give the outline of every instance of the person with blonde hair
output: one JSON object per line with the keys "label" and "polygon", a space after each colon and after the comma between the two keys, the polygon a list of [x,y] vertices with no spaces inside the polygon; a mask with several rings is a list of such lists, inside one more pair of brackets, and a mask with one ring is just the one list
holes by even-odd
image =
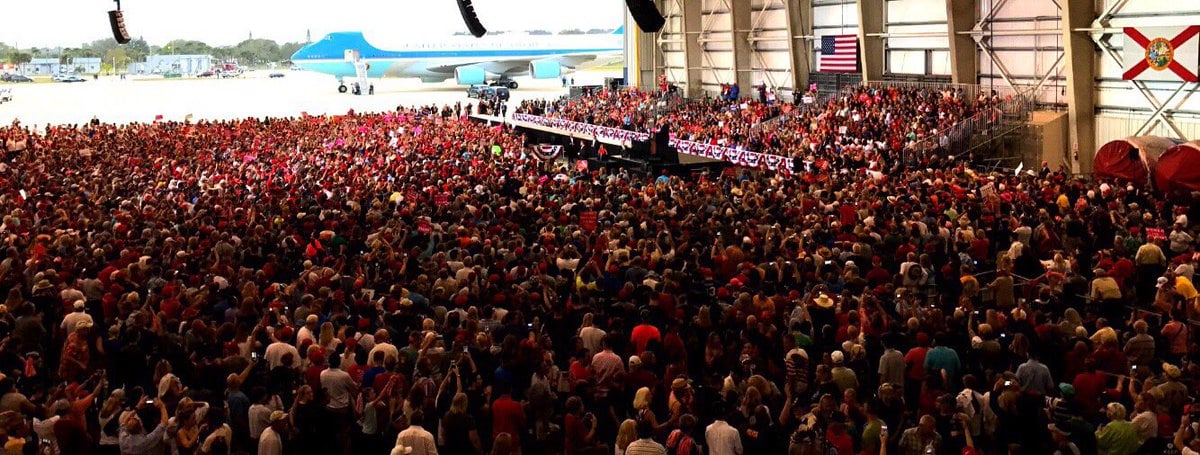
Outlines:
{"label": "person with blonde hair", "polygon": [[651,389],[647,387],[642,387],[637,390],[633,401],[633,407],[637,421],[649,423],[656,433],[674,424],[675,417],[660,424],[654,412],[650,407],[653,397]]}
{"label": "person with blonde hair", "polygon": [[1095,434],[1097,446],[1099,453],[1109,455],[1132,455],[1140,449],[1142,442],[1136,429],[1126,418],[1126,408],[1120,403],[1113,402],[1108,404],[1105,409],[1109,422],[1098,429]]}
{"label": "person with blonde hair", "polygon": [[629,444],[637,439],[636,427],[637,423],[634,419],[626,419],[620,425],[615,443],[614,455],[624,455],[625,451]]}
{"label": "person with blonde hair", "polygon": [[338,346],[341,344],[341,340],[337,338],[337,331],[332,322],[327,321],[321,324],[318,339],[318,345],[328,353],[335,352]]}

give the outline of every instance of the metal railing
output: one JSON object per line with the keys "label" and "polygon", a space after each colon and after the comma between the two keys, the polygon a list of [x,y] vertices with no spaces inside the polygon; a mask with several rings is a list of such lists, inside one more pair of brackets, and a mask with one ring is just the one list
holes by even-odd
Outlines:
{"label": "metal railing", "polygon": [[929,81],[872,81],[870,82],[864,82],[862,86],[877,88],[894,88],[907,90],[930,91],[937,91],[945,93],[954,92],[960,92],[962,95],[962,99],[973,100],[977,98],[982,89],[979,85],[969,84],[958,84],[945,82]]}
{"label": "metal railing", "polygon": [[[1024,128],[1036,106],[1036,101],[1027,93],[1016,93],[995,104],[987,104],[972,117],[962,120],[936,134],[923,138],[911,147],[916,152],[926,154],[936,153],[946,155],[964,156],[997,145],[997,142]],[[975,95],[967,99],[974,100],[978,98],[978,90]]]}

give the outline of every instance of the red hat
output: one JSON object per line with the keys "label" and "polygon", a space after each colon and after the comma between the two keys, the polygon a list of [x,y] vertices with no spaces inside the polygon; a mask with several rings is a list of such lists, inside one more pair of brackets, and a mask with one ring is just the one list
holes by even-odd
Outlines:
{"label": "red hat", "polygon": [[278,331],[278,339],[285,342],[290,340],[293,334],[293,330],[290,326],[286,326]]}

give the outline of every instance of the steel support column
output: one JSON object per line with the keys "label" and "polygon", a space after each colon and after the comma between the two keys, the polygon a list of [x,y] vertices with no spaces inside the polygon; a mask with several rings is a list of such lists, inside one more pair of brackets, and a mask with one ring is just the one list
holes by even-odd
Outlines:
{"label": "steel support column", "polygon": [[751,0],[728,0],[730,16],[733,44],[732,42],[734,69],[734,81],[740,89],[742,94],[748,96],[753,92],[753,71],[751,61],[753,51],[749,37],[752,30],[751,19],[751,13],[752,9]]}
{"label": "steel support column", "polygon": [[1089,33],[1073,31],[1076,29],[1089,27],[1097,17],[1098,6],[1096,0],[1064,0],[1062,4],[1063,38],[1066,63],[1066,74],[1070,135],[1072,147],[1072,171],[1080,173],[1092,173],[1094,157],[1096,151],[1095,82],[1097,52]]}
{"label": "steel support column", "polygon": [[682,26],[684,58],[686,70],[686,92],[689,97],[698,97],[703,95],[703,48],[701,44],[701,39],[704,29],[701,1],[691,1],[683,0],[679,6],[682,10]]}
{"label": "steel support column", "polygon": [[629,85],[645,89],[653,87],[656,83],[657,75],[661,73],[662,59],[656,35],[642,32],[630,14],[626,10],[625,30],[627,54],[626,58],[628,69],[627,74],[632,80],[625,82]]}
{"label": "steel support column", "polygon": [[970,32],[976,23],[976,14],[979,9],[979,0],[946,0],[946,12],[951,64],[952,79],[954,83],[969,84],[977,84],[979,69],[975,42],[971,36],[962,32]]}
{"label": "steel support column", "polygon": [[802,93],[807,90],[809,74],[812,68],[811,62],[813,46],[810,38],[813,34],[813,9],[812,0],[784,0],[787,19],[788,45],[790,68],[792,75],[791,85],[795,93]]}
{"label": "steel support column", "polygon": [[858,16],[858,37],[860,45],[860,56],[862,76],[864,82],[878,81],[882,80],[885,54],[884,53],[884,38],[880,37],[885,31],[886,14],[884,8],[884,0],[857,0]]}

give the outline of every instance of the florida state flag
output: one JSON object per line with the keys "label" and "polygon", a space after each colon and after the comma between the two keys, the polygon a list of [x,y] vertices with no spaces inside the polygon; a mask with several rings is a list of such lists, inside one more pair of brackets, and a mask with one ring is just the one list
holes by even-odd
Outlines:
{"label": "florida state flag", "polygon": [[1198,67],[1200,67],[1200,26],[1180,27],[1124,27],[1125,39],[1123,53],[1124,80],[1200,82]]}

